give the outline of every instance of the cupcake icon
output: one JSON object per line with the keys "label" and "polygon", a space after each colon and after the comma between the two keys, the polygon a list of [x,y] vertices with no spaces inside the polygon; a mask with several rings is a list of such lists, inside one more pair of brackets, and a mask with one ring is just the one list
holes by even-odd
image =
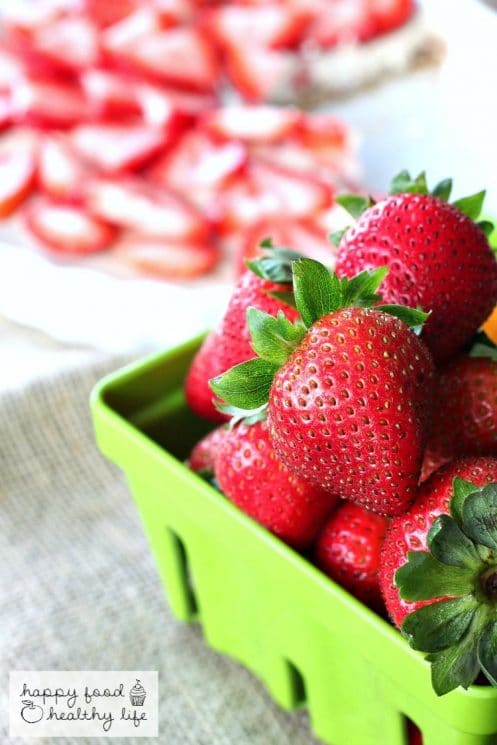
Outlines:
{"label": "cupcake icon", "polygon": [[130,700],[132,706],[143,706],[146,696],[146,691],[142,685],[140,680],[136,679],[136,683],[130,690]]}

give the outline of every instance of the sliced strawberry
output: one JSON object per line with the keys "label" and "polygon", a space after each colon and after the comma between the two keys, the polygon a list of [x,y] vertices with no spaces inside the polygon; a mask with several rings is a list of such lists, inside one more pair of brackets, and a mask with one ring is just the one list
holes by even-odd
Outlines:
{"label": "sliced strawberry", "polygon": [[132,13],[138,6],[140,0],[81,0],[83,9],[90,18],[100,27],[106,27],[121,21]]}
{"label": "sliced strawberry", "polygon": [[221,44],[230,44],[240,39],[248,39],[255,45],[274,49],[295,47],[303,38],[310,16],[308,12],[290,5],[271,2],[255,7],[246,7],[234,4],[221,6],[211,11],[208,23],[209,30]]}
{"label": "sliced strawberry", "polygon": [[96,27],[88,20],[82,17],[68,17],[39,28],[32,37],[32,46],[35,52],[44,56],[51,63],[62,68],[79,71],[85,68],[96,64],[99,56],[99,48]]}
{"label": "sliced strawberry", "polygon": [[195,9],[193,0],[151,0],[153,8],[158,14],[163,27],[169,27],[186,23],[194,18]]}
{"label": "sliced strawberry", "polygon": [[142,110],[136,86],[128,79],[122,75],[113,71],[104,69],[88,69],[81,72],[80,81],[83,89],[88,99],[92,102],[95,113],[99,118],[108,119],[120,119],[139,116]]}
{"label": "sliced strawberry", "polygon": [[150,177],[153,182],[163,186],[168,186],[188,195],[198,203],[197,198],[202,198],[206,192],[209,196],[213,190],[227,186],[232,178],[243,169],[247,162],[248,155],[245,147],[242,143],[233,141],[221,143],[216,142],[201,132],[193,130],[184,135],[173,149],[165,154],[159,162],[153,165],[150,171]]}
{"label": "sliced strawberry", "polygon": [[171,191],[153,186],[137,179],[130,179],[118,183],[110,180],[99,179],[89,183],[87,204],[91,212],[102,219],[114,224],[129,228],[135,231],[167,240],[182,241],[193,241],[205,239],[209,232],[209,225],[199,212],[187,201]]}
{"label": "sliced strawberry", "polygon": [[70,141],[76,152],[91,164],[108,173],[119,173],[140,168],[153,158],[167,143],[165,131],[137,125],[92,124],[83,124],[73,130],[70,135]]}
{"label": "sliced strawberry", "polygon": [[24,149],[17,151],[0,153],[0,218],[5,218],[12,214],[21,203],[29,196],[33,189],[35,181],[36,167],[34,153],[28,149]]}
{"label": "sliced strawberry", "polygon": [[375,25],[375,30],[376,34],[383,34],[401,26],[410,20],[416,9],[416,4],[414,0],[372,0],[372,12]]}
{"label": "sliced strawberry", "polygon": [[219,253],[216,247],[209,243],[174,242],[137,234],[126,234],[117,244],[113,255],[140,272],[159,278],[176,280],[193,278],[207,273],[213,269],[219,259]]}
{"label": "sliced strawberry", "polygon": [[84,195],[84,190],[89,174],[88,168],[81,161],[72,150],[67,142],[61,137],[47,137],[41,145],[38,160],[38,182],[41,189],[49,195],[57,199],[65,201],[81,201]]}
{"label": "sliced strawberry", "polygon": [[44,2],[32,2],[28,0],[14,0],[16,1],[2,4],[2,25],[7,29],[9,33],[13,31],[27,35],[29,35],[37,29],[57,21],[63,14],[75,7],[76,3],[69,0],[48,0]]}
{"label": "sliced strawberry", "polygon": [[122,54],[131,49],[138,39],[145,35],[159,31],[161,27],[159,15],[154,9],[147,5],[140,7],[137,5],[136,10],[125,16],[119,21],[108,28],[101,34],[101,44],[103,51],[112,57],[117,57]]}
{"label": "sliced strawberry", "polygon": [[324,113],[314,113],[310,115],[304,115],[300,118],[296,134],[306,147],[313,149],[330,148],[343,148],[348,144],[349,138],[349,130],[342,120],[332,114]]}
{"label": "sliced strawberry", "polygon": [[342,43],[364,41],[375,35],[375,24],[371,13],[369,0],[334,0],[333,4],[325,0],[321,0],[317,5],[317,12],[309,33],[314,42],[322,48],[330,48]]}
{"label": "sliced strawberry", "polygon": [[24,79],[25,71],[24,66],[19,58],[13,53],[7,49],[3,48],[0,48],[0,91],[3,93],[11,93],[18,83]]}
{"label": "sliced strawberry", "polygon": [[290,136],[297,131],[302,114],[296,109],[260,105],[258,106],[230,106],[218,109],[207,114],[201,119],[201,124],[209,132],[217,137],[225,139],[240,139],[250,144],[261,143],[272,143]]}
{"label": "sliced strawberry", "polygon": [[125,58],[128,63],[141,73],[165,83],[184,87],[194,90],[210,92],[216,88],[220,71],[217,57],[213,46],[207,37],[197,29],[184,26],[161,32],[151,33],[138,37],[130,48],[126,50]]}
{"label": "sliced strawberry", "polygon": [[283,218],[277,216],[261,220],[249,226],[239,234],[239,239],[235,249],[236,268],[240,275],[245,269],[245,260],[257,257],[262,254],[263,250],[260,246],[261,241],[267,238],[271,238],[274,245],[293,249],[328,266],[333,265],[335,249],[328,239],[326,232],[321,230],[312,220]]}
{"label": "sliced strawberry", "polygon": [[89,118],[91,113],[89,103],[80,88],[74,84],[51,81],[42,81],[26,79],[16,87],[14,95],[14,103],[17,119],[23,123],[44,127],[67,128]]}
{"label": "sliced strawberry", "polygon": [[13,123],[15,116],[15,112],[13,103],[11,95],[7,93],[0,93],[0,132],[2,132],[6,129]]}
{"label": "sliced strawberry", "polygon": [[212,94],[187,91],[161,86],[155,86],[148,84],[139,84],[137,88],[137,94],[142,110],[142,115],[145,123],[155,127],[164,127],[169,128],[172,117],[178,113],[183,115],[186,123],[191,122],[198,113],[211,109],[216,105],[216,99]]}
{"label": "sliced strawberry", "polygon": [[116,234],[115,228],[105,224],[76,206],[61,204],[41,198],[29,204],[25,212],[25,225],[35,238],[49,251],[71,255],[84,255],[93,253],[106,249],[110,245]]}
{"label": "sliced strawberry", "polygon": [[281,210],[289,215],[306,217],[319,210],[328,207],[332,202],[332,190],[330,186],[317,178],[312,177],[258,158],[252,162],[252,172],[254,180],[261,190],[268,192],[278,200]]}
{"label": "sliced strawberry", "polygon": [[296,55],[289,52],[270,50],[262,46],[253,46],[250,39],[241,39],[236,44],[232,43],[226,51],[226,61],[229,78],[234,86],[245,99],[255,102],[277,99],[287,99],[293,97],[301,74],[301,65]]}

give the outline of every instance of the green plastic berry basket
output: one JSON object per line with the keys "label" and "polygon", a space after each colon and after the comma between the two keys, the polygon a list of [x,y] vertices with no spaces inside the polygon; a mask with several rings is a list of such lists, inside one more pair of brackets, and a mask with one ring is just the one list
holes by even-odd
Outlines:
{"label": "green plastic berry basket", "polygon": [[422,731],[424,745],[497,745],[497,690],[481,686],[459,689],[439,699],[432,690],[429,666],[420,654],[411,650],[398,631],[313,567],[310,563],[243,514],[212,487],[184,466],[182,460],[208,427],[187,409],[181,388],[188,366],[201,340],[197,338],[174,349],[143,360],[105,378],[93,391],[92,407],[97,440],[102,452],[125,471],[150,542],[172,611],[182,621],[196,621],[201,624],[209,646],[240,661],[263,680],[274,699],[285,709],[307,706],[315,735],[333,745],[403,745],[407,742],[406,720],[411,718]]}

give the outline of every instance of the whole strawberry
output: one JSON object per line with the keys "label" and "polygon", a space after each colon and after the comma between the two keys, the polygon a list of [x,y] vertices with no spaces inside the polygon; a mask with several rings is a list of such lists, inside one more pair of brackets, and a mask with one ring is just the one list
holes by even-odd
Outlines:
{"label": "whole strawberry", "polygon": [[187,402],[191,409],[200,416],[213,421],[226,421],[229,417],[215,408],[212,401],[213,395],[209,385],[209,380],[229,368],[254,356],[246,319],[247,307],[254,307],[272,314],[281,311],[293,321],[297,316],[295,309],[271,293],[290,292],[291,275],[290,260],[299,257],[297,253],[274,248],[265,258],[249,262],[249,267],[235,286],[225,314],[217,328],[208,335],[193,360],[185,381],[185,394]]}
{"label": "whole strawberry", "polygon": [[457,460],[443,467],[421,486],[418,497],[409,511],[391,522],[383,546],[381,557],[380,582],[387,609],[395,624],[400,627],[413,647],[429,653],[428,658],[432,665],[432,680],[436,692],[440,695],[460,685],[466,688],[475,680],[481,668],[494,685],[497,678],[497,657],[495,653],[497,636],[497,457],[474,457]]}
{"label": "whole strawberry", "polygon": [[[446,462],[462,455],[497,455],[497,361],[488,356],[472,356],[464,355],[457,358],[442,369],[438,378],[432,420],[432,426],[425,455],[423,471],[433,470],[433,464]],[[474,354],[495,354],[495,348],[480,346],[474,350]]]}
{"label": "whole strawberry", "polygon": [[314,560],[318,567],[331,578],[335,580],[368,606],[380,610],[383,605],[379,582],[380,551],[386,534],[388,519],[354,504],[344,502],[335,509],[319,533],[314,546]]}
{"label": "whole strawberry", "polygon": [[216,428],[203,437],[193,448],[187,461],[187,464],[191,471],[207,474],[213,474],[215,461],[221,445],[228,432],[226,427],[222,426]]}
{"label": "whole strawberry", "polygon": [[272,445],[266,422],[259,421],[250,427],[240,423],[224,437],[215,461],[215,475],[222,492],[243,511],[288,544],[298,549],[304,549],[311,543],[324,520],[336,501],[336,497],[300,479],[279,460]]}
{"label": "whole strawberry", "polygon": [[259,357],[236,367],[210,382],[214,392],[230,405],[237,416],[263,416],[267,408],[270,432],[276,452],[283,462],[301,478],[382,514],[395,515],[405,511],[415,496],[425,444],[433,383],[433,366],[428,350],[406,323],[418,326],[427,316],[419,311],[397,306],[379,306],[376,291],[386,273],[384,269],[364,273],[351,280],[340,279],[311,258],[293,262],[295,300],[302,319],[293,324],[280,314],[276,319],[253,308],[247,312],[253,347]]}
{"label": "whole strawberry", "polygon": [[359,217],[356,223],[344,233],[340,241],[335,270],[339,275],[351,277],[360,271],[386,265],[391,269],[382,287],[383,301],[419,307],[432,312],[423,330],[423,337],[430,349],[436,362],[446,361],[457,353],[486,319],[497,301],[497,264],[485,234],[493,227],[489,222],[474,223],[481,210],[484,192],[449,204],[451,181],[443,181],[432,193],[428,192],[424,173],[413,182],[404,171],[393,182],[390,196],[375,204],[359,197],[342,197],[337,200]]}

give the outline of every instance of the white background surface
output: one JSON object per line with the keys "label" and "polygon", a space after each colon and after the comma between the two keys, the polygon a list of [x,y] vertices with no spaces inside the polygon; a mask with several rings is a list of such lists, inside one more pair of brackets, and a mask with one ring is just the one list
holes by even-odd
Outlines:
{"label": "white background surface", "polygon": [[[153,281],[119,279],[81,266],[56,265],[29,249],[11,244],[19,241],[15,231],[2,229],[0,235],[0,289],[0,316],[17,324],[0,323],[0,386],[18,385],[33,377],[63,364],[78,364],[96,350],[108,352],[140,352],[175,343],[210,326],[222,310],[229,293],[229,285],[216,279],[187,286]],[[364,181],[374,191],[384,191],[392,174],[405,167],[415,172],[426,168],[431,183],[450,175],[455,178],[455,196],[488,187],[487,211],[497,213],[497,140],[495,136],[497,75],[497,16],[476,0],[425,0],[428,19],[445,35],[448,47],[447,59],[439,70],[420,73],[393,82],[331,107],[362,133],[361,157],[364,165]],[[34,329],[39,333],[23,336],[20,328]]]}

